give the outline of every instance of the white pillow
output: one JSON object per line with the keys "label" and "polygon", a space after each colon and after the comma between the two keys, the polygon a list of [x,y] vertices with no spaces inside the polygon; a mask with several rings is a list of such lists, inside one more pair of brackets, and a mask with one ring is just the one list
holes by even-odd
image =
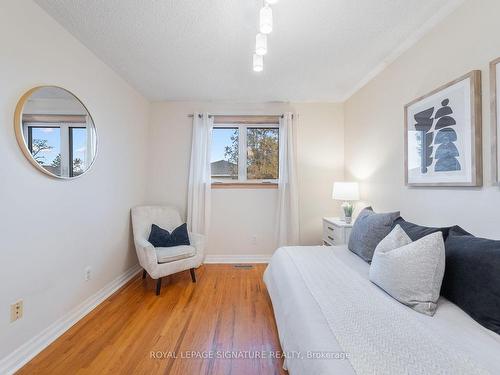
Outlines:
{"label": "white pillow", "polygon": [[421,313],[433,316],[436,310],[445,268],[445,250],[442,232],[433,233],[413,242],[398,224],[376,247],[369,272],[369,279],[398,301]]}

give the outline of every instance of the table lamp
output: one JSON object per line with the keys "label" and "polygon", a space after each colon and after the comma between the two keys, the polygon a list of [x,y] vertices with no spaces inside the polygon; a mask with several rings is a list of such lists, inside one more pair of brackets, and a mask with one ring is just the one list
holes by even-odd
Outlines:
{"label": "table lamp", "polygon": [[344,211],[345,222],[350,224],[352,220],[353,209],[354,209],[352,202],[359,200],[359,186],[357,182],[335,182],[333,188],[332,199],[343,201],[342,207]]}

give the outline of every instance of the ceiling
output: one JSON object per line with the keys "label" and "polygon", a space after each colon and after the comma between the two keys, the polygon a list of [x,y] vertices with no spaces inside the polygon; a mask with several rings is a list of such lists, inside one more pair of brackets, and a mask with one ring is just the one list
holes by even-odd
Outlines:
{"label": "ceiling", "polygon": [[459,4],[461,0],[282,0],[273,6],[274,29],[268,40],[268,54],[265,58],[263,72],[255,73],[252,69],[252,54],[258,22],[258,12],[263,0],[34,0],[44,9],[107,64],[150,100],[209,100],[261,102],[268,101],[343,101],[405,48]]}

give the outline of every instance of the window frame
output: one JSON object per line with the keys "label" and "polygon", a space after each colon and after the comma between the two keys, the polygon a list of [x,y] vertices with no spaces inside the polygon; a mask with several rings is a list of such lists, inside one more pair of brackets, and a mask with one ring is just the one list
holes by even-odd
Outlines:
{"label": "window frame", "polygon": [[278,171],[278,179],[247,179],[247,150],[248,146],[247,141],[247,130],[252,128],[259,129],[268,128],[270,129],[278,129],[278,154],[279,152],[279,143],[280,125],[278,124],[241,123],[232,123],[218,123],[213,126],[212,130],[219,129],[238,129],[238,143],[239,147],[238,160],[238,179],[235,179],[227,181],[220,181],[214,180],[211,175],[211,186],[217,188],[236,188],[241,187],[276,188],[279,180],[279,168]]}

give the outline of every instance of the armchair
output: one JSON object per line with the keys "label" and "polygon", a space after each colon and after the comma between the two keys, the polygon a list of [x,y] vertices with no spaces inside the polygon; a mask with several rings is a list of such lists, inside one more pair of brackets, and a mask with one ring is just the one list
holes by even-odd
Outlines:
{"label": "armchair", "polygon": [[180,246],[161,248],[155,248],[148,240],[152,224],[155,224],[171,232],[175,228],[182,224],[179,213],[173,208],[165,206],[138,206],[131,209],[134,242],[139,262],[143,269],[143,279],[148,273],[152,278],[157,280],[156,290],[156,294],[160,295],[162,277],[182,271],[190,270],[192,282],[196,282],[195,268],[199,267],[203,261],[204,255],[204,236],[190,232],[189,235],[191,246]]}

